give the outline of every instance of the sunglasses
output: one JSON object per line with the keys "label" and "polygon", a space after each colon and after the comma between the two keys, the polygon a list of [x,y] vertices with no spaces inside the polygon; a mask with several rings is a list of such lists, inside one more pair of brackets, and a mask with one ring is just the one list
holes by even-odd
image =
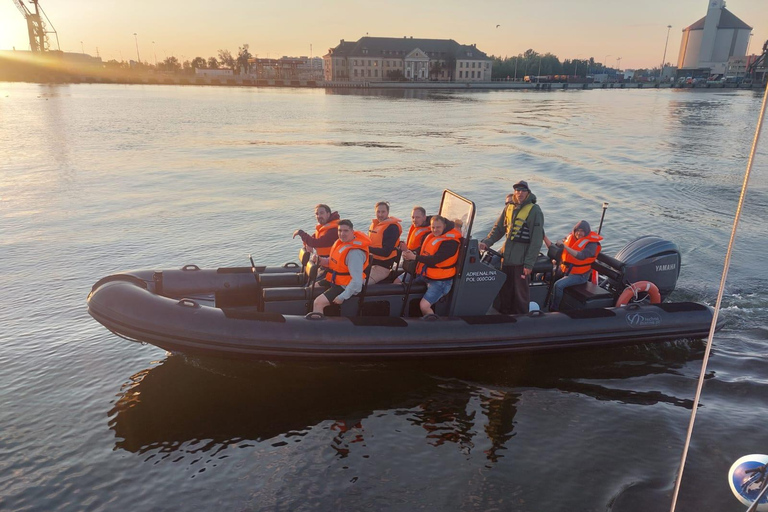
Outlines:
{"label": "sunglasses", "polygon": [[517,192],[526,192],[529,190],[522,188],[515,188],[514,191]]}

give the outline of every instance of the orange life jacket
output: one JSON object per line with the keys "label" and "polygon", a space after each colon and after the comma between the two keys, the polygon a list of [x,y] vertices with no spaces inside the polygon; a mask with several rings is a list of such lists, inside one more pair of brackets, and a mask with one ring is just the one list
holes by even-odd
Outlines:
{"label": "orange life jacket", "polygon": [[[320,239],[324,235],[331,229],[337,229],[339,224],[339,218],[331,221],[324,225],[317,224],[314,236],[315,239]],[[315,247],[317,254],[322,257],[328,257],[330,254],[332,245],[327,247]]]}
{"label": "orange life jacket", "polygon": [[[400,219],[390,217],[383,221],[379,221],[378,219],[373,219],[369,228],[370,247],[377,248],[383,248],[383,233],[390,225],[395,224],[398,228],[398,240],[402,233],[402,228]],[[374,254],[370,255],[372,260],[387,260],[393,258],[397,255],[397,247],[395,247],[389,255],[383,256],[379,256]]]}
{"label": "orange life jacket", "polygon": [[344,286],[348,285],[352,279],[349,268],[346,262],[346,257],[349,250],[359,249],[365,251],[366,259],[362,269],[367,268],[369,260],[369,252],[370,240],[365,233],[358,231],[354,231],[354,238],[349,242],[342,242],[340,239],[336,241],[330,251],[328,270],[326,276],[326,280],[333,284]]}
{"label": "orange life jacket", "polygon": [[406,245],[408,250],[415,251],[419,250],[421,248],[424,238],[432,232],[429,225],[421,227],[417,227],[412,224],[409,229]]}
{"label": "orange life jacket", "polygon": [[582,251],[588,244],[594,242],[598,244],[594,257],[588,258],[581,260],[574,257],[564,250],[562,256],[562,263],[561,268],[564,274],[568,275],[575,274],[583,274],[590,271],[592,263],[596,260],[597,256],[600,252],[601,248],[600,241],[604,238],[594,232],[590,232],[589,234],[577,240],[572,233],[568,235],[564,243],[568,247],[578,252]]}
{"label": "orange life jacket", "polygon": [[[456,275],[456,265],[459,253],[459,247],[457,247],[456,252],[449,258],[433,266],[428,266],[423,263],[418,263],[416,269],[416,275],[422,274],[431,279],[447,279]],[[437,253],[442,243],[446,241],[455,241],[459,242],[462,239],[461,232],[455,228],[437,237],[430,233],[425,239],[421,250],[420,255],[425,256],[432,256]]]}

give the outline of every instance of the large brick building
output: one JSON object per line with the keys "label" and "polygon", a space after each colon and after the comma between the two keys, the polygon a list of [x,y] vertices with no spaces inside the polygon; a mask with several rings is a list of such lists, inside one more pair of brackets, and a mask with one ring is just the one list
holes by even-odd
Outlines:
{"label": "large brick building", "polygon": [[390,80],[475,82],[491,81],[492,60],[474,45],[462,45],[453,40],[375,37],[364,37],[355,42],[341,41],[339,45],[330,49],[324,57],[324,78],[328,81],[383,81]]}

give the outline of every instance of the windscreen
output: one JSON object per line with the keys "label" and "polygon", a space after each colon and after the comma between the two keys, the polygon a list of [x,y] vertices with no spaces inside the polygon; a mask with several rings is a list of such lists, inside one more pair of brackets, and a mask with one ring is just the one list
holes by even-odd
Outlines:
{"label": "windscreen", "polygon": [[468,238],[470,234],[475,212],[475,206],[473,202],[449,190],[445,190],[443,194],[442,200],[439,212],[440,215],[455,223],[457,228],[462,232],[463,238]]}

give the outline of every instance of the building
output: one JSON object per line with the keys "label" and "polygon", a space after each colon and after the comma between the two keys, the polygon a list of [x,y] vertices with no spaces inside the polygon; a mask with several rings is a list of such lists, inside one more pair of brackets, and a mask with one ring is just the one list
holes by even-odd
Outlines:
{"label": "building", "polygon": [[726,9],[724,0],[708,0],[708,10],[706,16],[687,27],[683,31],[678,61],[679,74],[685,75],[687,70],[703,70],[708,69],[708,74],[725,74],[730,57],[745,57],[752,28]]}
{"label": "building", "polygon": [[486,54],[477,49],[476,45],[462,45],[453,40],[375,37],[364,37],[355,42],[348,42],[342,39],[339,45],[330,49],[324,57],[324,78],[328,81],[385,81],[389,80],[479,82],[491,80],[492,61]]}
{"label": "building", "polygon": [[229,77],[234,75],[233,70],[228,68],[206,69],[201,69],[195,68],[195,75],[199,77],[211,77],[215,78],[224,77]]}

